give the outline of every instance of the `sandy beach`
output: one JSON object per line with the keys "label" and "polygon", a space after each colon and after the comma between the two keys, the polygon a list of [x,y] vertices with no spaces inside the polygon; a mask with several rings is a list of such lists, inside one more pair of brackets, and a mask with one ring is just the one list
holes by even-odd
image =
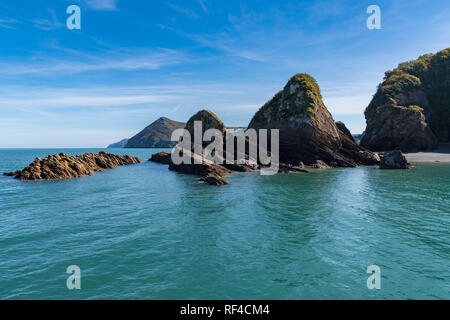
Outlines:
{"label": "sandy beach", "polygon": [[438,149],[428,152],[405,153],[407,160],[412,163],[435,162],[446,162],[450,163],[450,143],[441,143]]}

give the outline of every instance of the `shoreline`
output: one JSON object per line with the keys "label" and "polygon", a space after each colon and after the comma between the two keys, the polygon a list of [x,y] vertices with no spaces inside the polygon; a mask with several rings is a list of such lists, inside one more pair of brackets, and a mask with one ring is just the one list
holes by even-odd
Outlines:
{"label": "shoreline", "polygon": [[420,152],[404,153],[405,156],[408,162],[413,163],[450,163],[450,143],[441,143],[437,149],[429,152]]}

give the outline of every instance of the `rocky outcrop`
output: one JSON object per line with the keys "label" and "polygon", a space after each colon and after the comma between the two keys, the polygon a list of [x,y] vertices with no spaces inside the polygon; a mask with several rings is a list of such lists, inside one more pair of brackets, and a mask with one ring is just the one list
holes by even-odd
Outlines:
{"label": "rocky outcrop", "polygon": [[216,129],[220,131],[224,135],[225,135],[227,128],[224,124],[213,112],[209,110],[204,109],[199,111],[188,120],[185,127],[190,133],[192,138],[194,137],[194,125],[196,121],[202,122],[202,136],[206,130],[211,129]]}
{"label": "rocky outcrop", "polygon": [[120,141],[109,145],[107,148],[125,148],[126,144],[127,144],[129,139],[124,139]]}
{"label": "rocky outcrop", "polygon": [[384,155],[381,159],[380,165],[380,169],[409,169],[410,166],[405,157],[401,152],[400,150],[395,150]]}
{"label": "rocky outcrop", "polygon": [[363,146],[373,150],[386,150],[399,149],[403,151],[428,150],[436,148],[439,142],[445,142],[450,141],[450,47],[435,54],[424,55],[413,61],[402,63],[395,69],[385,73],[384,79],[366,110],[365,114],[367,125],[366,130],[361,142]]}
{"label": "rocky outcrop", "polygon": [[355,142],[355,140],[353,136],[350,131],[343,122],[339,121],[335,122],[336,126],[338,129],[339,130],[345,134],[348,138],[354,142]]}
{"label": "rocky outcrop", "polygon": [[228,169],[223,166],[211,163],[204,162],[201,164],[181,164],[177,165],[172,162],[171,157],[171,152],[160,152],[151,156],[150,161],[155,162],[163,164],[169,164],[169,170],[171,170],[184,173],[197,175],[201,176],[200,180],[212,185],[225,185],[229,183],[224,178],[233,171]]}
{"label": "rocky outcrop", "polygon": [[255,114],[248,127],[256,129],[279,129],[280,139],[280,162],[296,166],[301,162],[310,167],[320,160],[329,166],[352,167],[359,165],[373,165],[378,163],[377,155],[357,145],[348,137],[338,129],[331,115],[323,103],[321,93],[318,85],[314,78],[307,74],[298,74],[291,78],[282,91],[278,93]]}
{"label": "rocky outcrop", "polygon": [[367,121],[367,128],[360,144],[376,151],[399,149],[403,151],[424,150],[432,149],[437,146],[438,141],[428,124],[421,108],[412,106],[406,107],[388,104],[378,107],[374,110],[366,113]]}
{"label": "rocky outcrop", "polygon": [[175,146],[178,142],[171,141],[171,136],[173,131],[180,128],[184,128],[185,123],[179,122],[169,119],[165,117],[162,117],[157,120],[148,126],[136,135],[129,139],[125,147],[126,148],[171,148]]}
{"label": "rocky outcrop", "polygon": [[36,158],[32,163],[22,170],[10,174],[5,172],[5,175],[14,175],[17,179],[30,181],[47,180],[59,180],[72,178],[76,178],[88,175],[92,175],[95,171],[102,171],[105,169],[115,168],[119,166],[131,164],[140,163],[139,158],[133,157],[127,155],[123,156],[119,156],[102,151],[98,154],[88,153],[76,156],[70,156],[64,153],[49,156],[45,158]]}
{"label": "rocky outcrop", "polygon": [[[189,156],[191,163],[174,164],[172,161],[170,152],[162,152],[152,155],[150,161],[156,162],[164,164],[169,164],[169,169],[175,171],[202,176],[200,180],[212,185],[225,185],[229,183],[224,178],[234,171],[245,172],[252,171],[258,169],[258,165],[250,162],[248,159],[240,163],[235,162],[229,165],[224,161],[220,164],[213,163],[202,158],[202,156],[194,153],[194,125],[197,120],[202,123],[202,135],[209,129],[218,129],[223,135],[223,148],[224,154],[220,155],[221,159],[225,159],[226,144],[227,128],[223,123],[214,113],[209,110],[201,110],[191,117],[188,121],[185,128],[188,130],[191,136],[191,150],[185,150],[179,145],[175,148],[174,152],[180,152]],[[202,148],[204,148],[212,142],[202,141]],[[194,163],[194,159],[198,160],[198,164]]]}
{"label": "rocky outcrop", "polygon": [[150,159],[148,160],[150,161],[168,165],[172,163],[171,158],[171,152],[164,151],[152,155]]}

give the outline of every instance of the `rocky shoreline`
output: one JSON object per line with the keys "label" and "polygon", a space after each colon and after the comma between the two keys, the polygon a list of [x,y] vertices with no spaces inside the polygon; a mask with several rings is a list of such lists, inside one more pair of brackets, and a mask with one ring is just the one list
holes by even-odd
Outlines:
{"label": "rocky shoreline", "polygon": [[24,181],[59,180],[82,177],[82,176],[91,175],[95,172],[118,167],[124,165],[140,163],[141,162],[139,158],[126,155],[120,156],[101,151],[97,154],[93,153],[87,153],[82,155],[72,156],[62,153],[55,155],[50,155],[43,159],[37,158],[29,165],[22,170],[14,172],[4,173],[5,176],[13,176],[17,179]]}

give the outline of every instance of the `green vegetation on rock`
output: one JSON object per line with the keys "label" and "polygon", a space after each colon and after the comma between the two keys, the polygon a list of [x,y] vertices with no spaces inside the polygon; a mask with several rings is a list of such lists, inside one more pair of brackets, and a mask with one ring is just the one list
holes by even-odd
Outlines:
{"label": "green vegetation on rock", "polygon": [[266,102],[254,116],[249,126],[255,128],[274,128],[281,122],[288,120],[299,119],[308,119],[312,121],[317,121],[315,115],[319,109],[328,114],[331,118],[331,115],[323,104],[322,97],[319,86],[314,78],[308,74],[304,73],[299,73],[292,77],[285,86],[283,90],[279,91],[270,101]]}
{"label": "green vegetation on rock", "polygon": [[[382,106],[388,105],[397,107],[401,106],[417,112],[425,114],[426,122],[430,127],[435,136],[441,141],[450,141],[450,47],[435,54],[429,54],[423,55],[416,60],[400,63],[396,69],[387,71],[383,81],[378,87],[377,91],[365,112],[366,118],[368,122],[372,122],[373,118],[377,116],[377,109]],[[367,128],[370,130],[375,128]]]}

